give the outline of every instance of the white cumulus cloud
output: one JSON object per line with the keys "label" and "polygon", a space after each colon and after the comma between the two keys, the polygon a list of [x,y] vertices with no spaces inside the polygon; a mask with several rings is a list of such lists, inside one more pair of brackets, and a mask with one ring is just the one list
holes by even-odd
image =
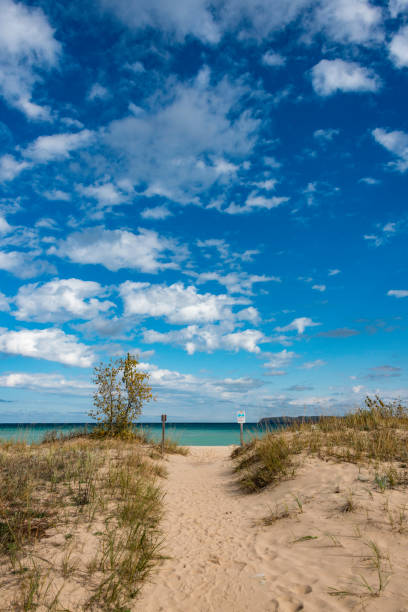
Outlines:
{"label": "white cumulus cloud", "polygon": [[156,273],[160,270],[169,269],[177,269],[180,262],[186,259],[188,255],[187,249],[179,244],[174,240],[160,236],[157,232],[141,228],[135,233],[125,230],[107,230],[102,227],[93,227],[69,235],[65,240],[61,240],[50,248],[48,253],[82,264],[100,264],[112,271],[116,271],[122,268],[138,269],[148,273]]}
{"label": "white cumulus cloud", "polygon": [[259,353],[260,351],[258,344],[267,341],[264,335],[260,330],[249,329],[232,332],[225,332],[225,327],[218,325],[209,325],[203,326],[191,325],[184,328],[163,333],[152,330],[147,330],[143,333],[145,342],[152,343],[174,344],[183,346],[189,354],[193,354],[198,351],[210,353],[220,349],[236,351],[241,349],[253,353]]}
{"label": "white cumulus cloud", "polygon": [[113,303],[107,300],[98,299],[98,296],[102,296],[106,293],[99,283],[92,281],[85,281],[74,278],[69,279],[55,279],[42,285],[38,283],[21,286],[14,301],[18,310],[12,314],[20,320],[43,322],[62,322],[74,319],[92,319],[114,307]]}
{"label": "white cumulus cloud", "polygon": [[92,132],[85,129],[79,132],[73,133],[63,133],[44,136],[40,136],[34,141],[28,145],[24,152],[24,156],[38,163],[47,163],[52,161],[56,161],[68,159],[71,152],[86,146],[90,141],[92,137]]}
{"label": "white cumulus cloud", "polygon": [[395,65],[399,68],[408,67],[408,26],[405,25],[393,36],[389,44],[389,51],[391,58]]}
{"label": "white cumulus cloud", "polygon": [[381,128],[377,128],[372,131],[374,139],[391,153],[397,157],[397,160],[391,163],[391,165],[401,172],[405,172],[408,168],[408,133],[398,130],[388,131]]}
{"label": "white cumulus cloud", "polygon": [[29,163],[25,161],[17,161],[12,155],[6,154],[0,158],[0,182],[3,182],[12,180],[22,172],[26,168],[29,166]]}
{"label": "white cumulus cloud", "polygon": [[23,279],[30,278],[44,274],[56,273],[55,267],[47,261],[37,258],[38,254],[37,252],[24,251],[0,251],[0,270],[4,270],[9,272],[15,276]]}
{"label": "white cumulus cloud", "polygon": [[330,39],[343,44],[357,43],[358,44],[369,44],[381,41],[384,37],[383,26],[383,16],[381,8],[372,4],[367,0],[325,0],[317,3],[316,9],[308,23],[310,29],[314,32],[324,32]]}
{"label": "white cumulus cloud", "polygon": [[21,372],[14,372],[0,376],[0,387],[9,388],[18,388],[29,389],[33,391],[43,391],[47,392],[89,396],[94,388],[94,385],[88,381],[77,379],[68,379],[59,374],[47,373],[40,373],[32,374]]}
{"label": "white cumulus cloud", "polygon": [[38,330],[29,330],[27,329],[16,331],[5,330],[4,328],[0,330],[0,352],[53,361],[73,366],[86,367],[90,367],[94,360],[94,355],[90,348],[79,342],[75,336],[65,334],[62,330],[54,328]]}
{"label": "white cumulus cloud", "polygon": [[262,57],[262,63],[267,66],[270,67],[280,67],[284,65],[286,61],[286,59],[281,55],[272,51],[267,51]]}
{"label": "white cumulus cloud", "polygon": [[247,304],[247,299],[237,299],[223,294],[217,295],[209,293],[200,294],[194,286],[185,286],[181,283],[175,283],[171,285],[151,285],[147,283],[138,283],[127,281],[120,286],[120,294],[124,302],[125,316],[158,317],[164,318],[170,323],[176,324],[197,323],[206,323],[224,320],[230,320],[234,318],[232,307],[239,304]]}
{"label": "white cumulus cloud", "polygon": [[381,82],[378,76],[370,69],[362,66],[355,62],[348,62],[341,59],[328,60],[324,59],[313,67],[311,72],[312,78],[312,85],[317,94],[324,97],[332,95],[338,92],[375,92],[380,88]]}
{"label": "white cumulus cloud", "polygon": [[145,219],[158,220],[163,220],[173,215],[173,213],[164,205],[160,205],[158,206],[144,209],[141,213],[141,217]]}

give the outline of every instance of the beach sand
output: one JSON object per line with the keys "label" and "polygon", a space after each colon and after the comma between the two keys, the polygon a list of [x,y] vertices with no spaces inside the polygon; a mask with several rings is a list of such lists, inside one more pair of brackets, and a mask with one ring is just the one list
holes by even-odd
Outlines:
{"label": "beach sand", "polygon": [[[164,561],[132,609],[147,612],[242,612],[250,610],[268,612],[359,610],[390,612],[408,612],[408,566],[406,525],[391,527],[389,516],[397,518],[408,497],[405,490],[378,492],[373,484],[374,472],[361,470],[353,464],[328,462],[308,458],[295,477],[259,494],[245,495],[236,486],[229,457],[232,447],[191,447],[189,456],[171,456],[167,464],[169,476],[163,484],[165,491],[164,552],[169,558]],[[381,596],[372,596],[364,580],[374,591],[378,591],[379,573],[375,566],[375,556],[370,541],[378,546],[383,556],[380,560],[381,578],[390,580]],[[261,519],[275,512],[291,515],[266,526]],[[351,494],[356,509],[350,513],[341,511]],[[342,597],[329,595],[330,587],[355,594]]]}

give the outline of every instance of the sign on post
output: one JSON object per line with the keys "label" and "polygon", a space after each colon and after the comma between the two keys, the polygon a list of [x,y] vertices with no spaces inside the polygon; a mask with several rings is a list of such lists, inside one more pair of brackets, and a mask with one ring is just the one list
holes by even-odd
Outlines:
{"label": "sign on post", "polygon": [[167,418],[166,414],[162,414],[161,416],[162,426],[162,434],[161,447],[161,451],[162,455],[164,453],[165,435],[165,425]]}
{"label": "sign on post", "polygon": [[237,412],[237,422],[239,423],[240,427],[240,441],[242,447],[244,443],[243,434],[243,425],[245,422],[246,414],[245,416],[245,411],[242,410]]}

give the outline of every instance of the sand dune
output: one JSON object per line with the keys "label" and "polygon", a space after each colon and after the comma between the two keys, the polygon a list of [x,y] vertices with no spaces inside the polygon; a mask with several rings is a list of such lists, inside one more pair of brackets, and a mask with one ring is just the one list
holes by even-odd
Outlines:
{"label": "sand dune", "polygon": [[[391,526],[390,517],[398,518],[408,496],[402,490],[379,492],[373,484],[374,472],[360,471],[355,465],[325,462],[315,459],[307,459],[295,479],[256,495],[244,495],[238,491],[231,472],[230,447],[192,447],[189,457],[172,456],[168,462],[169,476],[164,485],[166,492],[166,514],[163,526],[165,537],[165,552],[168,556],[133,608],[145,612],[237,612],[255,610],[268,612],[325,611],[364,609],[370,611],[399,612],[408,611],[407,538],[404,520]],[[381,579],[390,579],[383,593],[377,597],[369,594],[378,590],[379,577],[371,542],[378,546],[383,556],[380,560]],[[290,514],[267,526],[262,523],[264,516],[276,514]],[[354,593],[343,597],[329,595],[329,587]],[[350,496],[356,508],[353,512],[341,512]]]}

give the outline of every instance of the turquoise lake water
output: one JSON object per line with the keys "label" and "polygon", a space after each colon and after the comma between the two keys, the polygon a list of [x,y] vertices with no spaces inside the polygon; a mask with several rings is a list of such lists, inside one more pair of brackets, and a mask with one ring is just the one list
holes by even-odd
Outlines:
{"label": "turquoise lake water", "polygon": [[[239,425],[235,423],[166,423],[166,434],[180,444],[188,446],[211,446],[239,444],[240,440]],[[55,424],[47,423],[45,424],[0,424],[0,441],[5,440],[24,441],[28,443],[40,442],[46,433],[54,430],[65,434],[84,429],[85,423],[69,424]],[[148,432],[149,436],[157,441],[161,439],[161,423],[144,423],[136,426]],[[265,430],[255,423],[245,423],[244,428],[244,440],[248,441],[255,435],[261,435]],[[88,431],[92,430],[92,424],[87,424]]]}

